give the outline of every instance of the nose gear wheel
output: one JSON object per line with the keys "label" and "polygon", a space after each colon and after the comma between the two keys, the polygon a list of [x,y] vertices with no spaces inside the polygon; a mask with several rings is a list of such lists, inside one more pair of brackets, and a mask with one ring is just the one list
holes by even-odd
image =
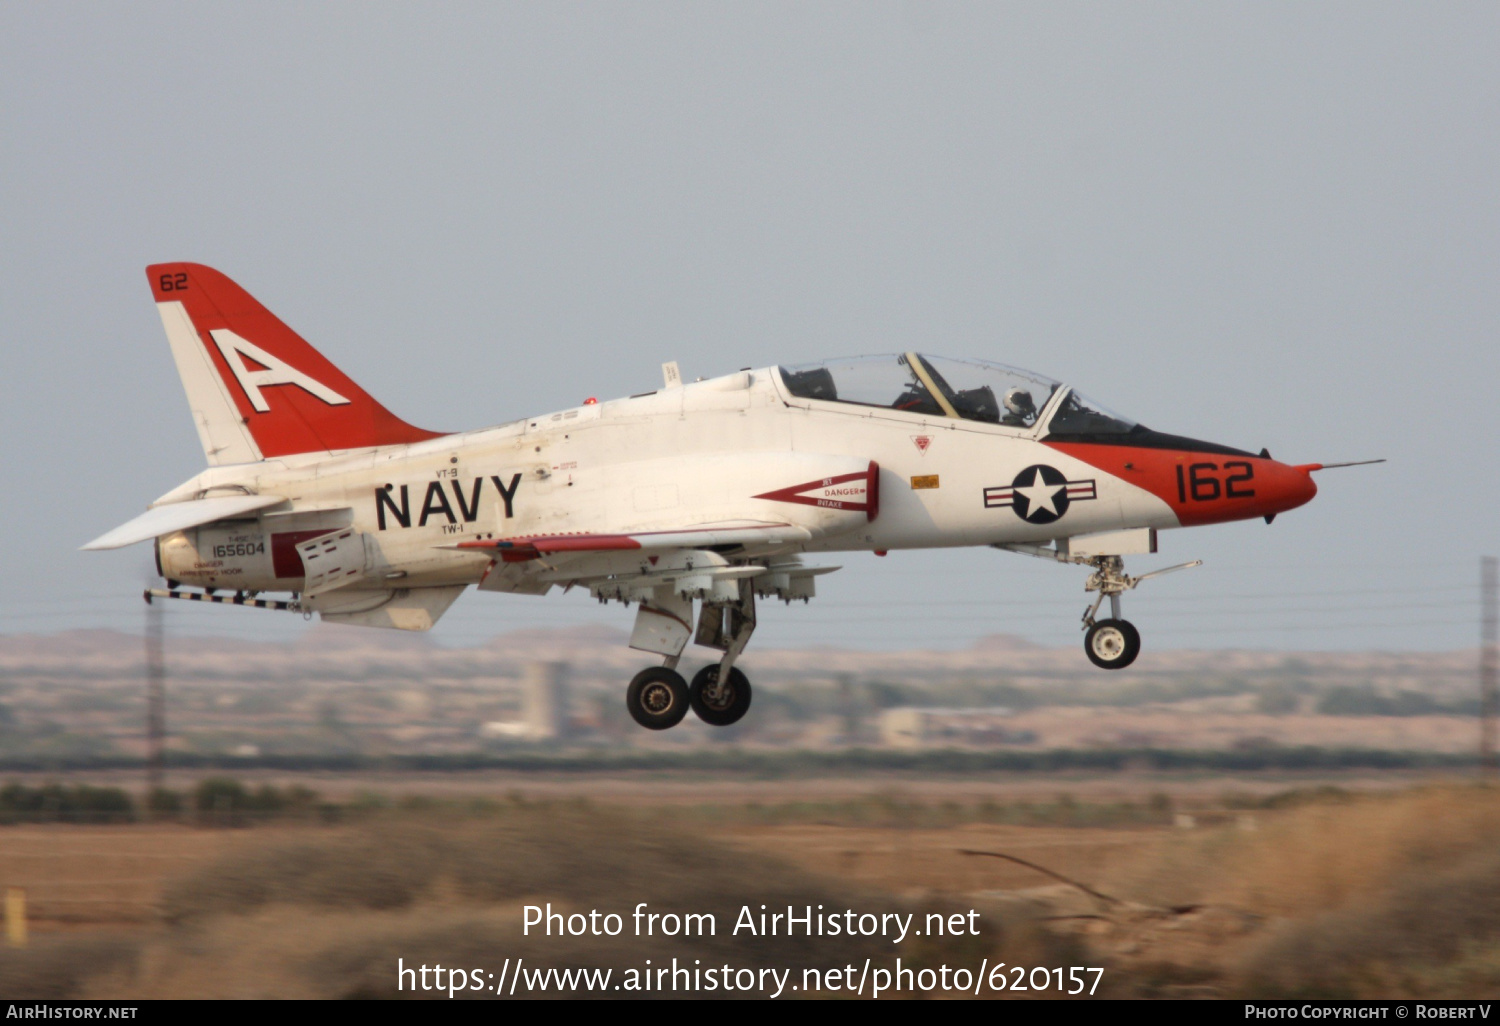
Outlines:
{"label": "nose gear wheel", "polygon": [[1140,637],[1135,627],[1128,621],[1110,618],[1096,622],[1089,628],[1085,638],[1085,651],[1091,662],[1103,669],[1123,669],[1134,661],[1140,651]]}

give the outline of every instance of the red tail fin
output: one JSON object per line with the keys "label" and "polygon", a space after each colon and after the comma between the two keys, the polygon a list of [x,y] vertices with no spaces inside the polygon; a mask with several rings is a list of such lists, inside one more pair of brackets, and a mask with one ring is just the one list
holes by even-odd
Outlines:
{"label": "red tail fin", "polygon": [[147,272],[209,461],[213,464],[318,451],[330,452],[421,441],[441,435],[414,427],[397,418],[229,278],[211,268],[191,263],[171,263],[148,266]]}

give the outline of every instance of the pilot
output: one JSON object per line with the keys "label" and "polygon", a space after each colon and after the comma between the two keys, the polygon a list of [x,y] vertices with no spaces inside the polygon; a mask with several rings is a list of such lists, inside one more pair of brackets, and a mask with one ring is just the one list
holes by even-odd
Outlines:
{"label": "pilot", "polygon": [[1030,426],[1038,414],[1030,392],[1023,388],[1016,387],[1008,390],[1004,397],[1003,403],[1007,412],[1002,420],[1003,424],[1014,426]]}

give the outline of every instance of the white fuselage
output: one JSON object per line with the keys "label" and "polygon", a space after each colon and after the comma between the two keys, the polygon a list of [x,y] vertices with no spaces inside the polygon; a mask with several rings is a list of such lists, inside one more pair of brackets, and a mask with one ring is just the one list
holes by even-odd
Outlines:
{"label": "white fuselage", "polygon": [[[303,583],[293,560],[279,561],[299,576],[278,576],[272,536],[312,537],[319,532],[350,526],[366,540],[360,587],[430,587],[479,583],[491,571],[491,555],[453,547],[466,541],[568,534],[615,534],[721,524],[781,522],[807,533],[748,548],[746,553],[893,549],[1047,542],[1056,538],[1124,529],[1178,527],[1174,511],[1157,496],[1035,440],[1035,430],[789,396],[774,369],[768,367],[428,441],[318,458],[294,457],[210,468],[157,502],[240,492],[282,496],[287,502],[246,520],[177,532],[159,543],[165,576],[214,589],[300,591]],[[1034,525],[985,499],[1037,463],[1047,463],[1079,485],[1064,521]],[[766,493],[862,470],[872,460],[879,468],[879,508],[875,517],[841,508],[759,498]],[[628,571],[639,556],[595,553],[516,565],[489,587],[534,592],[544,575],[555,581]]]}

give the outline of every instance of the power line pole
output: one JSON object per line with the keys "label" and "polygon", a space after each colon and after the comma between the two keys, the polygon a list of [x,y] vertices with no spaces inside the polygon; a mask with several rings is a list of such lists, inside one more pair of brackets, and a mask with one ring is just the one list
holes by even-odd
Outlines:
{"label": "power line pole", "polygon": [[1500,676],[1500,609],[1500,560],[1492,556],[1481,557],[1481,613],[1480,682],[1481,717],[1480,728],[1480,762],[1482,775],[1493,776],[1497,771],[1495,726],[1500,696],[1496,678]]}
{"label": "power line pole", "polygon": [[147,794],[148,810],[154,795],[164,787],[165,699],[164,691],[165,673],[163,634],[163,609],[153,603],[148,603],[146,614],[145,649],[147,686]]}

